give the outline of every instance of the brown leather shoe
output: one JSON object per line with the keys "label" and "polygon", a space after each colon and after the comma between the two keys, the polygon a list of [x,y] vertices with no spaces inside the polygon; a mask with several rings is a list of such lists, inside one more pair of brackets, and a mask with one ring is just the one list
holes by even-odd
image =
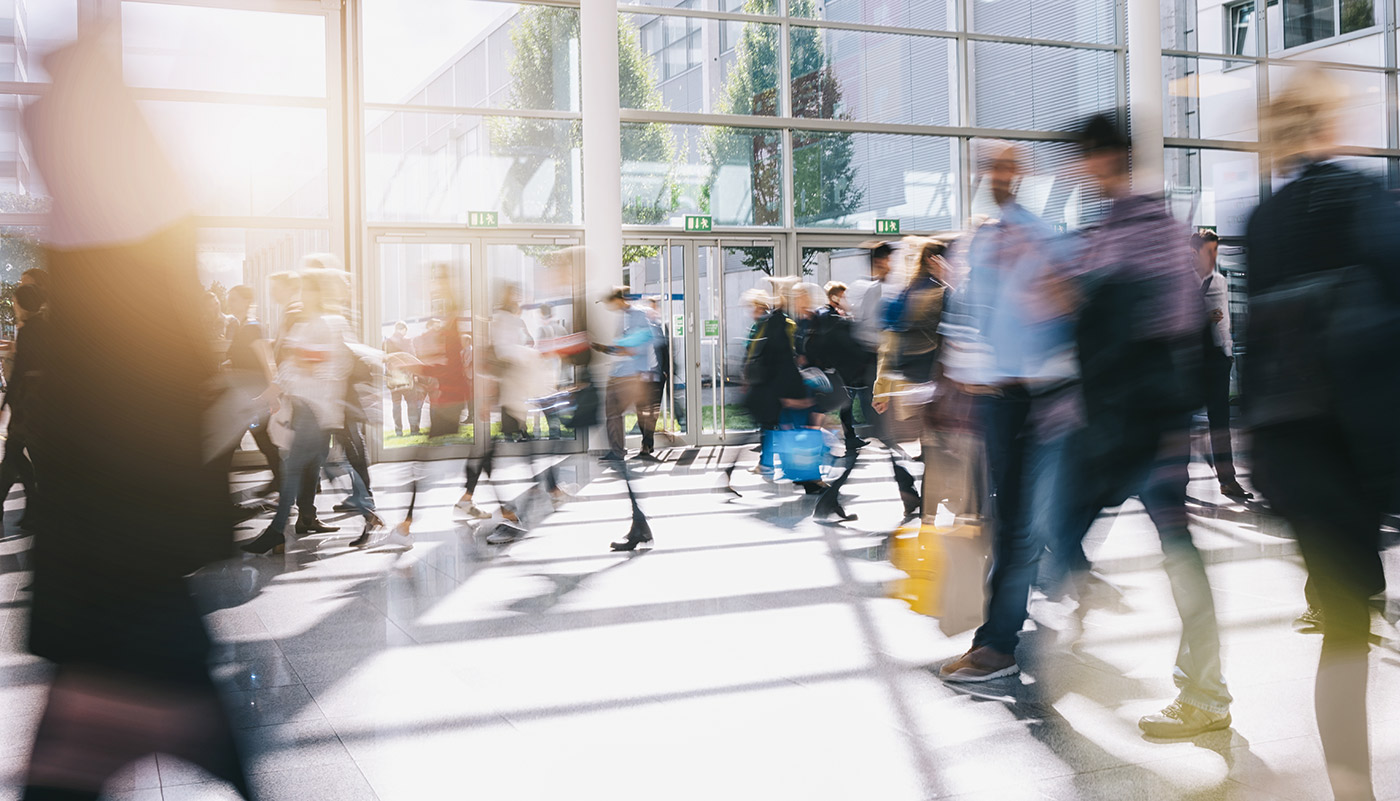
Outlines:
{"label": "brown leather shoe", "polygon": [[975,647],[957,659],[941,667],[939,671],[939,677],[948,682],[983,682],[1019,673],[1019,667],[1013,655],[1006,654],[986,646]]}

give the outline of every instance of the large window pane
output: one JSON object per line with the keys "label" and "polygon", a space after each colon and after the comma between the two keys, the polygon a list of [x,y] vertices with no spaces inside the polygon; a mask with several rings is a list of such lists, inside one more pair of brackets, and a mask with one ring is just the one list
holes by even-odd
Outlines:
{"label": "large window pane", "polygon": [[1058,40],[1098,43],[1113,43],[1116,38],[1116,30],[1113,0],[1056,0],[1050,3],[1043,0],[967,0],[973,32]]}
{"label": "large window pane", "polygon": [[791,69],[793,117],[849,119],[872,122],[944,125],[956,123],[957,77],[952,40],[932,37],[815,29],[795,26],[791,29]]}
{"label": "large window pane", "polygon": [[47,192],[39,178],[27,140],[21,128],[22,113],[27,104],[35,100],[35,96],[15,95],[0,95],[0,213],[12,212],[33,213],[48,211],[49,205]]}
{"label": "large window pane", "polygon": [[[1023,171],[1017,190],[1017,202],[1029,211],[1062,230],[1080,228],[1102,219],[1111,207],[1101,195],[1096,185],[1083,170],[1077,146],[1066,142],[1026,142],[1020,144]],[[999,211],[988,185],[979,174],[974,177],[971,214],[974,219],[999,217]],[[974,165],[981,154],[981,143],[973,141]]]}
{"label": "large window pane", "polygon": [[577,121],[397,112],[376,115],[366,126],[366,192],[369,219],[376,221],[466,222],[469,211],[496,211],[501,223],[576,223],[580,221],[580,129]]}
{"label": "large window pane", "polygon": [[1258,156],[1253,153],[1213,150],[1166,148],[1164,161],[1165,191],[1173,215],[1194,228],[1212,226],[1221,237],[1229,239],[1243,237],[1250,215],[1258,204],[1259,174]]}
{"label": "large window pane", "polygon": [[255,303],[252,318],[268,324],[277,323],[279,311],[271,301],[267,278],[275,272],[299,271],[305,254],[332,251],[329,229],[202,228],[198,232],[196,251],[199,279],[204,288],[224,298],[228,289],[241,284],[249,285],[254,291]]}
{"label": "large window pane", "polygon": [[473,107],[575,110],[579,109],[578,9],[490,2],[442,2],[438,0],[364,0],[364,80],[366,101]]}
{"label": "large window pane", "polygon": [[[29,226],[0,226],[0,340],[13,341],[16,334],[16,321],[12,299],[12,293],[24,272],[31,269],[45,267],[44,252],[39,244],[42,234],[41,228]],[[0,346],[0,363],[6,372],[4,377],[8,380],[12,351]]]}
{"label": "large window pane", "polygon": [[792,17],[910,28],[923,28],[933,30],[952,30],[955,16],[955,0],[885,0],[881,2],[860,0],[789,0],[789,13]]}
{"label": "large window pane", "polygon": [[1336,36],[1336,18],[1334,0],[1282,0],[1282,12],[1285,47],[1293,47]]}
{"label": "large window pane", "polygon": [[624,108],[657,109],[685,112],[774,115],[779,113],[778,68],[779,26],[771,24],[710,20],[668,15],[621,15],[619,25],[619,74],[621,103]]}
{"label": "large window pane", "polygon": [[622,183],[623,223],[679,225],[684,214],[710,214],[715,225],[729,226],[782,225],[782,138],[779,131],[710,126],[623,123],[622,128]]}
{"label": "large window pane", "polygon": [[326,95],[326,22],[323,16],[249,11],[127,2],[122,5],[123,68],[126,81],[133,86],[320,97]]}
{"label": "large window pane", "polygon": [[[1255,14],[1255,0],[1227,0],[1223,4],[1218,0],[1161,0],[1161,40],[1163,48],[1235,55],[1254,55],[1258,53],[1256,39],[1258,24]],[[1271,29],[1276,29],[1280,24],[1272,15],[1269,19]],[[1270,11],[1277,11],[1272,1]]]}
{"label": "large window pane", "polygon": [[77,0],[26,0],[19,2],[9,0],[0,4],[0,42],[14,47],[0,46],[0,81],[33,82],[46,82],[50,79],[42,64],[44,56],[61,45],[77,37]]}
{"label": "large window pane", "polygon": [[985,127],[1035,130],[1068,130],[1093,113],[1115,109],[1117,80],[1113,54],[1109,52],[986,42],[971,42],[973,90],[973,124]]}
{"label": "large window pane", "polygon": [[214,215],[269,215],[299,217],[326,217],[328,213],[326,112],[314,109],[146,100],[141,106],[186,184],[198,213]]}
{"label": "large window pane", "polygon": [[794,131],[793,137],[794,187],[797,226],[802,227],[824,227],[873,230],[876,218],[899,219],[903,230],[945,230],[955,227],[958,178],[956,139],[907,135]]}
{"label": "large window pane", "polygon": [[[1385,78],[1383,73],[1346,69],[1325,70],[1325,73],[1343,87],[1341,117],[1337,128],[1340,144],[1382,148],[1387,146],[1387,111],[1385,99]],[[1271,96],[1275,96],[1289,85],[1295,75],[1296,67],[1275,63],[1269,66],[1269,87]]]}
{"label": "large window pane", "polygon": [[[620,0],[620,2],[632,5],[666,8],[677,8],[752,14],[776,15],[779,11],[778,0]],[[790,6],[813,3],[817,0],[790,0]]]}
{"label": "large window pane", "polygon": [[1256,68],[1253,64],[1190,58],[1164,57],[1163,62],[1163,107],[1164,134],[1173,137],[1254,141],[1258,135],[1258,97],[1255,76]]}

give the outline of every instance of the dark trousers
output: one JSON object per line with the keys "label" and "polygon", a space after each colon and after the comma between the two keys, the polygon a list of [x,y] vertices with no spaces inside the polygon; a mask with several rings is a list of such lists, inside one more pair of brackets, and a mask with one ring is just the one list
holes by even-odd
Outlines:
{"label": "dark trousers", "polygon": [[1,505],[16,482],[22,484],[26,495],[26,511],[35,507],[34,496],[36,484],[34,468],[26,452],[27,444],[23,435],[15,432],[13,427],[5,444],[3,460],[0,461],[0,497]]}
{"label": "dark trousers", "polygon": [[1035,578],[1042,553],[1064,523],[1069,497],[1061,484],[1066,476],[1060,465],[1064,448],[1063,437],[1051,442],[1038,442],[1032,424],[1033,398],[1021,388],[1007,388],[1002,395],[979,398],[978,417],[984,434],[986,455],[992,489],[996,531],[992,568],[989,577],[986,621],[975,634],[974,646],[987,646],[1006,654],[1013,654],[1028,614],[1030,587]]}
{"label": "dark trousers", "polygon": [[1309,572],[1308,593],[1323,611],[1324,634],[1315,692],[1317,721],[1326,759],[1335,781],[1339,769],[1354,779],[1370,776],[1366,704],[1371,596],[1385,590],[1385,578],[1379,553],[1380,531],[1386,499],[1366,490],[1366,473],[1347,452],[1346,440],[1339,426],[1319,421],[1259,428],[1253,440],[1253,475],[1256,486],[1293,529]]}
{"label": "dark trousers", "polygon": [[360,478],[368,494],[372,495],[366,449],[362,426],[360,423],[347,420],[345,428],[335,432],[336,441],[341,445],[350,466]]}
{"label": "dark trousers", "polygon": [[259,451],[263,454],[272,475],[272,486],[281,487],[282,475],[281,476],[282,462],[280,450],[272,440],[269,430],[270,414],[265,408],[260,417],[251,428],[250,433]]}
{"label": "dark trousers", "polygon": [[403,420],[404,412],[406,406],[408,427],[411,433],[415,434],[419,433],[422,409],[424,401],[424,394],[416,387],[411,386],[402,388],[391,389],[391,401],[392,415],[396,432],[402,432],[405,428]]}
{"label": "dark trousers", "polygon": [[1229,395],[1232,359],[1217,348],[1209,348],[1205,356],[1206,392],[1206,406],[1211,439],[1210,461],[1221,483],[1234,482],[1236,477],[1232,453]]}

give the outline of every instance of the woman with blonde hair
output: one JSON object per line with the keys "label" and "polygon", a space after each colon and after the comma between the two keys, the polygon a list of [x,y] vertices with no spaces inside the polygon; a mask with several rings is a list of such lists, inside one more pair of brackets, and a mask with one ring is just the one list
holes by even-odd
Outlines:
{"label": "woman with blonde hair", "polygon": [[1249,315],[1246,358],[1242,371],[1245,420],[1253,435],[1253,483],[1293,528],[1309,572],[1308,589],[1322,610],[1323,642],[1315,688],[1316,717],[1333,791],[1337,799],[1373,799],[1366,710],[1372,596],[1386,589],[1379,551],[1382,516],[1393,505],[1400,467],[1400,423],[1392,409],[1400,389],[1400,210],[1382,187],[1363,174],[1329,160],[1336,154],[1342,89],[1318,67],[1301,68],[1270,105],[1264,126],[1264,142],[1278,167],[1295,177],[1256,210],[1247,228]]}

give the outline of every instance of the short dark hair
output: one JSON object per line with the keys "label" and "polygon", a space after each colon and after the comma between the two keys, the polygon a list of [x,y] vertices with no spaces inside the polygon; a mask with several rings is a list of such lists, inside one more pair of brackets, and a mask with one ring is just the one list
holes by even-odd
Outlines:
{"label": "short dark hair", "polygon": [[870,248],[870,257],[872,260],[879,259],[888,259],[893,252],[893,247],[887,242],[880,242]]}
{"label": "short dark hair", "polygon": [[1082,153],[1087,154],[1104,151],[1118,151],[1126,154],[1130,149],[1130,140],[1119,124],[1117,114],[1098,113],[1087,119],[1079,126],[1076,137]]}
{"label": "short dark hair", "polygon": [[1200,251],[1206,244],[1219,242],[1219,237],[1215,232],[1208,229],[1201,229],[1192,234],[1190,238],[1190,244],[1193,251]]}
{"label": "short dark hair", "polygon": [[25,311],[32,313],[37,312],[46,301],[46,296],[44,291],[34,284],[27,284],[16,286],[13,296],[15,304]]}
{"label": "short dark hair", "polygon": [[49,273],[44,268],[35,267],[24,271],[20,276],[29,278],[33,285],[46,290],[49,285]]}

